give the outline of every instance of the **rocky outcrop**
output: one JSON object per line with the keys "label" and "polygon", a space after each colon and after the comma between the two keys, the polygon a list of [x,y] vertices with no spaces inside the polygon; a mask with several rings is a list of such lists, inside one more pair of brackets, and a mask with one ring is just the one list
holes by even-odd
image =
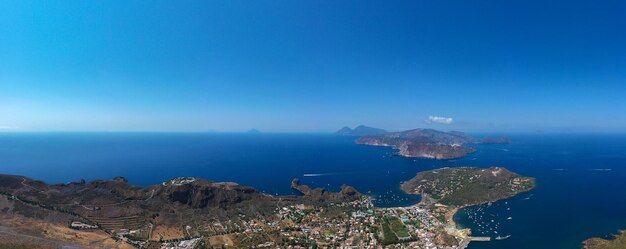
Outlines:
{"label": "rocky outcrop", "polygon": [[243,187],[238,185],[234,186],[224,187],[224,185],[219,185],[209,183],[211,184],[187,184],[164,187],[163,191],[169,200],[188,205],[194,208],[219,207],[225,207],[237,204],[247,200],[260,199],[265,198],[253,188],[249,187]]}
{"label": "rocky outcrop", "polygon": [[342,202],[355,200],[363,196],[356,189],[350,186],[346,185],[341,186],[341,192],[329,192],[323,188],[319,188],[312,189],[306,185],[300,185],[300,179],[296,178],[292,180],[291,187],[296,190],[302,194],[303,199],[310,201],[317,202]]}

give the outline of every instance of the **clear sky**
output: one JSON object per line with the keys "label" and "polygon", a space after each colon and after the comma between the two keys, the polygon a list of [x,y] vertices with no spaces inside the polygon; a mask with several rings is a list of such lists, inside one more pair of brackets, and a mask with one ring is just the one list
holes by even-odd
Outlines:
{"label": "clear sky", "polygon": [[626,131],[626,1],[548,1],[544,0],[470,1],[415,0],[407,1],[290,1],[273,0],[237,1],[46,1],[0,0],[0,131],[239,131],[254,128],[264,131],[309,132],[332,131],[342,127],[363,124],[394,130],[423,127],[472,131]]}

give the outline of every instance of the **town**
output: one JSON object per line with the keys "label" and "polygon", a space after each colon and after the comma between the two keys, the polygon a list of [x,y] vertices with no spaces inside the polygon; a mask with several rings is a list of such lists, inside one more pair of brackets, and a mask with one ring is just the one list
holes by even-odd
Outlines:
{"label": "town", "polygon": [[[327,206],[318,206],[302,204],[292,204],[285,206],[276,206],[275,217],[264,217],[249,218],[243,215],[231,220],[209,224],[207,228],[209,232],[201,238],[188,238],[169,241],[161,241],[156,248],[169,249],[220,248],[369,248],[413,248],[436,249],[454,249],[465,248],[471,240],[469,229],[457,229],[451,219],[451,215],[457,210],[432,201],[423,201],[415,205],[407,207],[381,208],[374,207],[370,196],[362,196],[359,200],[343,203],[332,203]],[[141,229],[131,231],[124,229],[112,234],[119,239],[142,248],[148,248],[156,243],[137,239]]]}

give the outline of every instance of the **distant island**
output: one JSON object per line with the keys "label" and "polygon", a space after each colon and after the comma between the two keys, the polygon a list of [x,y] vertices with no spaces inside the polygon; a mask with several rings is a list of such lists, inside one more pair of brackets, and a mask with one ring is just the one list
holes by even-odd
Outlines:
{"label": "distant island", "polygon": [[626,231],[621,231],[611,239],[593,238],[588,239],[583,242],[583,249],[622,249],[626,248]]}
{"label": "distant island", "polygon": [[336,132],[335,134],[339,135],[348,136],[362,136],[375,135],[386,134],[387,132],[388,131],[382,129],[370,127],[362,125],[360,125],[352,129],[348,127],[344,127]]}
{"label": "distant island", "polygon": [[262,132],[256,129],[251,129],[249,130],[245,133],[252,134],[259,134]]}
{"label": "distant island", "polygon": [[442,160],[460,158],[475,151],[474,148],[467,146],[468,144],[489,143],[509,143],[511,139],[505,138],[488,138],[476,139],[462,132],[455,131],[447,132],[439,131],[432,129],[414,129],[400,132],[391,132],[375,135],[366,135],[357,139],[355,143],[376,146],[385,146],[392,147],[398,150],[397,155],[407,157],[424,158]]}
{"label": "distant island", "polygon": [[479,143],[486,144],[506,144],[511,143],[511,139],[506,137],[487,137],[479,140]]}

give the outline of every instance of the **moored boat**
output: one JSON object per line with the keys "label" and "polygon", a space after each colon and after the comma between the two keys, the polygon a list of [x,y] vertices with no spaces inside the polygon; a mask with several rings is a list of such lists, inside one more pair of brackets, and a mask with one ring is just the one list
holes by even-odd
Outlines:
{"label": "moored boat", "polygon": [[498,236],[494,239],[497,240],[503,240],[507,239],[511,237],[511,235],[508,235],[504,236]]}

